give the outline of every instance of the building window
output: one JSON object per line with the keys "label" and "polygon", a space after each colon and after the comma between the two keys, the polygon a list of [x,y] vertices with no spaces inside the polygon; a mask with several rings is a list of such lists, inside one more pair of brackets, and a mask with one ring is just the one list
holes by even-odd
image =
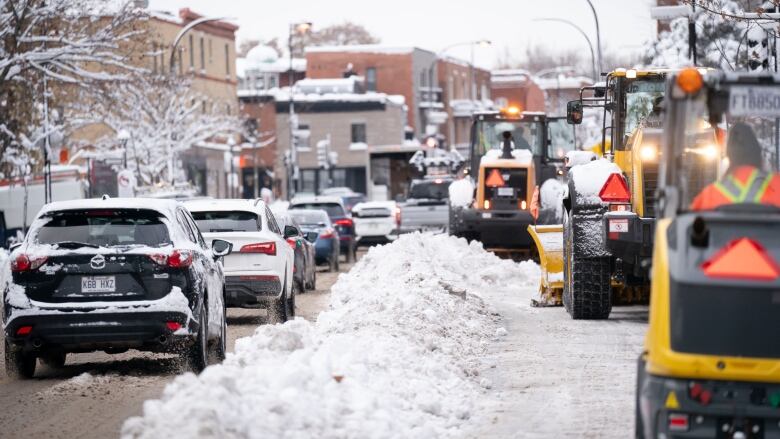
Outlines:
{"label": "building window", "polygon": [[427,76],[425,70],[424,70],[420,72],[420,83],[421,87],[425,87],[427,84],[426,78]]}
{"label": "building window", "polygon": [[377,91],[377,86],[376,67],[370,67],[366,69],[366,87],[367,91]]}
{"label": "building window", "polygon": [[190,69],[193,70],[194,68],[194,61],[195,57],[194,50],[194,39],[193,35],[189,35],[189,61]]}
{"label": "building window", "polygon": [[213,62],[213,55],[212,44],[212,40],[210,37],[208,40],[208,56],[209,64],[212,64]]}
{"label": "building window", "polygon": [[355,123],[351,125],[351,143],[355,144],[356,143],[366,143],[366,123]]}
{"label": "building window", "polygon": [[200,63],[201,71],[205,73],[205,46],[204,39],[202,36],[200,39]]}
{"label": "building window", "polygon": [[225,57],[226,73],[229,77],[231,73],[230,64],[230,57],[229,44],[225,44]]}

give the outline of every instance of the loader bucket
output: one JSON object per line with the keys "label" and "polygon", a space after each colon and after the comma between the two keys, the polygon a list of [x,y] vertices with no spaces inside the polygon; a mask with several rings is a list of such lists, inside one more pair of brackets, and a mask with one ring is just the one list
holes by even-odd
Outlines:
{"label": "loader bucket", "polygon": [[562,306],[563,278],[563,225],[529,225],[527,229],[537,248],[541,267],[540,298],[532,300],[532,306]]}

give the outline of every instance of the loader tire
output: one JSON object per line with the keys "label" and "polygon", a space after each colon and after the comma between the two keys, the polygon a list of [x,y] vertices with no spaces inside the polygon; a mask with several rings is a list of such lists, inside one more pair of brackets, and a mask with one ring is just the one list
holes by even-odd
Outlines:
{"label": "loader tire", "polygon": [[607,319],[612,308],[610,279],[611,271],[611,261],[609,257],[584,257],[579,243],[574,240],[574,229],[573,225],[576,219],[570,211],[564,218],[564,281],[563,300],[565,308],[573,319]]}

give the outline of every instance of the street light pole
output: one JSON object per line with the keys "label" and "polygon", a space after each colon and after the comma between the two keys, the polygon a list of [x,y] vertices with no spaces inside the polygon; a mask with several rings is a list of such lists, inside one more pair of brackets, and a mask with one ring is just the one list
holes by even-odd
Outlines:
{"label": "street light pole", "polygon": [[208,22],[225,20],[229,20],[232,18],[224,17],[202,17],[191,22],[183,28],[181,30],[177,35],[174,40],[171,47],[171,52],[169,60],[169,67],[170,73],[174,73],[176,48],[181,40],[188,31],[201,24]]}
{"label": "street light pole", "polygon": [[594,48],[589,38],[582,28],[581,28],[572,22],[564,19],[556,18],[539,18],[532,21],[537,21],[558,22],[566,24],[576,29],[584,38],[588,44],[590,50],[591,58],[591,63],[593,76],[593,80],[597,82],[599,78],[598,73],[598,69],[594,52]]}
{"label": "street light pole", "polygon": [[290,159],[290,164],[288,172],[288,195],[288,199],[292,198],[290,192],[294,193],[298,191],[299,187],[299,176],[297,154],[297,146],[295,140],[295,131],[297,128],[297,123],[294,106],[294,83],[295,79],[294,74],[293,37],[296,32],[302,35],[306,33],[312,26],[311,22],[290,23],[288,38],[289,66],[288,77],[289,99],[289,113],[288,117],[289,133]]}
{"label": "street light pole", "polygon": [[[602,62],[602,52],[600,38],[600,31],[599,24],[598,15],[593,4],[591,0],[586,0],[590,7],[592,11],[594,18],[596,30],[596,40],[598,59],[598,68],[600,73],[603,67]],[[598,81],[598,77],[593,79]]]}

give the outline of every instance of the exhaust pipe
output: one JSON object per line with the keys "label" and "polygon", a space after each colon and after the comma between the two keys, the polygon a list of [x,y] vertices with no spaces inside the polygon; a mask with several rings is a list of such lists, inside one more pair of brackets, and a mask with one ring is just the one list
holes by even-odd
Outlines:
{"label": "exhaust pipe", "polygon": [[166,336],[164,335],[162,335],[158,337],[158,342],[161,344],[166,344],[167,342],[168,341]]}
{"label": "exhaust pipe", "polygon": [[35,339],[33,339],[32,344],[33,347],[37,349],[41,347],[42,347],[43,343],[41,339],[37,338]]}

